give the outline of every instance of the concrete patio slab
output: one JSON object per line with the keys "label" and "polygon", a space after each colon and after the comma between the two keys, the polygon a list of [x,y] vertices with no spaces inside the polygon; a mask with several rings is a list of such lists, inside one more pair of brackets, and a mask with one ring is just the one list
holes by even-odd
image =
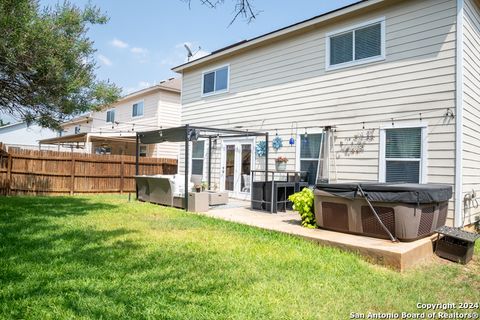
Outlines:
{"label": "concrete patio slab", "polygon": [[226,220],[257,227],[268,230],[276,231],[304,238],[318,243],[324,245],[336,247],[349,251],[355,252],[363,256],[369,261],[374,263],[392,268],[399,271],[404,271],[423,263],[432,259],[433,255],[433,240],[437,237],[433,236],[411,242],[402,242],[394,243],[388,240],[374,238],[331,231],[319,229],[311,229],[303,228],[300,223],[300,218],[298,214],[294,212],[290,212],[274,214],[250,209],[249,202],[230,200],[229,204],[225,206],[212,207],[209,211],[200,214],[220,219]]}

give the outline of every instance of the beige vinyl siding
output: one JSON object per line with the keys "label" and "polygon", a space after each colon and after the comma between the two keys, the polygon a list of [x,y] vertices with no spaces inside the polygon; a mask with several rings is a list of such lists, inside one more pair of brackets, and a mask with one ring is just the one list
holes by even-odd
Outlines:
{"label": "beige vinyl siding", "polygon": [[[158,111],[157,124],[158,128],[162,128],[177,127],[181,125],[181,113],[180,94],[161,90],[158,103]],[[154,153],[156,157],[164,157],[173,158],[177,159],[179,154],[179,143],[162,143],[160,144],[156,144],[154,149]]]}
{"label": "beige vinyl siding", "polygon": [[[127,100],[123,100],[100,112],[93,113],[93,125],[95,134],[116,135],[121,131],[123,135],[130,135],[135,134],[135,131],[146,131],[155,130],[161,127],[166,127],[177,126],[179,122],[180,112],[180,94],[161,90],[152,92],[137,96]],[[171,143],[163,143],[157,145],[148,147],[148,156],[172,158],[178,158],[178,145]],[[143,116],[137,117],[132,117],[132,108],[133,104],[141,101],[144,103],[144,112]],[[106,123],[106,112],[110,109],[115,109],[115,119],[119,124]],[[127,148],[132,148],[132,146],[124,146]]]}
{"label": "beige vinyl siding", "polygon": [[71,124],[63,125],[62,128],[63,132],[62,134],[63,136],[67,135],[71,135],[75,134],[75,127],[80,126],[80,133],[90,132],[92,127],[92,123],[90,120],[87,124],[87,122],[83,122],[76,124]]}
{"label": "beige vinyl siding", "polygon": [[[479,1],[471,0],[465,0],[464,5],[464,63],[463,122],[463,194],[471,194],[474,190],[478,197],[477,201],[480,201],[480,5]],[[465,203],[465,223],[470,224],[480,219],[480,208],[476,208],[472,202]]]}
{"label": "beige vinyl siding", "polygon": [[[276,128],[283,139],[284,147],[277,152],[271,149],[270,166],[274,166],[273,158],[283,154],[289,159],[287,169],[296,169],[296,147],[290,147],[287,142],[292,133],[292,122],[297,122],[293,129],[295,139],[309,126],[308,133],[318,132],[320,126],[330,125],[335,126],[335,145],[338,182],[355,181],[379,181],[379,129],[391,125],[391,117],[396,125],[428,123],[428,171],[427,182],[454,184],[455,119],[445,118],[446,109],[455,110],[455,78],[456,0],[409,0],[404,1],[386,1],[384,6],[359,14],[346,16],[288,38],[195,68],[183,70],[182,106],[183,110],[182,122],[186,124],[226,128],[241,126],[245,129],[260,131],[268,130],[273,138]],[[386,60],[332,71],[325,71],[325,53],[326,33],[375,19],[385,16],[386,32]],[[226,64],[230,64],[230,89],[228,93],[207,97],[201,97],[202,71]],[[366,129],[374,129],[374,140],[365,142],[364,152],[352,154],[344,150],[353,137],[362,133],[363,121]],[[215,152],[214,166],[212,173],[215,183],[219,184],[220,160],[220,147]],[[453,216],[453,200],[450,206],[450,220]]]}

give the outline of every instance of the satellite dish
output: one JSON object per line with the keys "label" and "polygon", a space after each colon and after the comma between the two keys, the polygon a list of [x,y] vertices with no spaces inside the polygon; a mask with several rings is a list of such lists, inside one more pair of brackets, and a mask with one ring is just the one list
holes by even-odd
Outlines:
{"label": "satellite dish", "polygon": [[192,51],[191,50],[187,44],[185,42],[184,46],[187,51],[187,60],[189,60],[193,55]]}

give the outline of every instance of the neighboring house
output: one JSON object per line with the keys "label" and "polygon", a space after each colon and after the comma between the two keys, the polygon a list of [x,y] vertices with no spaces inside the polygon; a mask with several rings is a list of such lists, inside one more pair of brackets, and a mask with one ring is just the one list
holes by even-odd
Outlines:
{"label": "neighboring house", "polygon": [[38,140],[55,137],[57,132],[47,128],[43,128],[35,124],[28,126],[26,122],[20,122],[16,123],[7,125],[0,127],[0,142],[8,145],[22,147],[26,147],[31,148],[33,147],[38,148],[39,145]]}
{"label": "neighboring house", "polygon": [[[216,51],[206,57],[172,68],[183,76],[182,95],[182,124],[270,132],[272,139],[277,133],[283,140],[283,147],[276,151],[270,146],[270,166],[274,168],[274,158],[283,154],[289,159],[287,168],[310,171],[310,183],[314,184],[318,166],[327,172],[321,175],[333,182],[364,181],[403,181],[453,185],[455,198],[451,201],[448,223],[458,226],[471,223],[480,218],[480,210],[475,201],[467,200],[475,193],[480,196],[480,2],[471,0],[370,0],[360,2]],[[255,163],[255,139],[217,141],[212,178],[223,188],[241,195],[244,175],[249,174],[251,163]],[[327,133],[334,136],[334,145],[318,165],[320,144],[324,126],[331,126]],[[206,165],[202,158],[207,141],[194,145],[193,170],[206,174]],[[292,134],[295,141],[294,147],[288,144]],[[179,173],[184,168],[180,160]]]}
{"label": "neighboring house", "polygon": [[[174,127],[180,125],[180,93],[181,79],[170,79],[153,86],[127,95],[104,110],[94,111],[66,122],[62,126],[61,136],[41,143],[54,143],[75,148],[79,146],[89,153],[135,155],[135,132],[147,131],[162,128]],[[140,146],[140,156],[178,158],[178,145],[173,143],[163,143],[158,145]]]}

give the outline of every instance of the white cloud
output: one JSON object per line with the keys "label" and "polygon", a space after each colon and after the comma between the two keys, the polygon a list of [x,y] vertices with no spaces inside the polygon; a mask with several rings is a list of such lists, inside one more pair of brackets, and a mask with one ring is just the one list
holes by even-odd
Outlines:
{"label": "white cloud", "polygon": [[141,89],[146,88],[150,86],[150,83],[146,81],[141,81],[139,82],[137,87]]}
{"label": "white cloud", "polygon": [[119,48],[127,48],[129,46],[128,43],[125,42],[116,38],[115,38],[109,43],[113,46]]}
{"label": "white cloud", "polygon": [[148,52],[148,50],[144,48],[136,47],[134,47],[130,49],[131,52],[135,54],[147,54]]}
{"label": "white cloud", "polygon": [[112,64],[111,60],[109,59],[105,56],[101,54],[98,54],[97,59],[98,57],[98,59],[103,65],[107,66],[111,66]]}

